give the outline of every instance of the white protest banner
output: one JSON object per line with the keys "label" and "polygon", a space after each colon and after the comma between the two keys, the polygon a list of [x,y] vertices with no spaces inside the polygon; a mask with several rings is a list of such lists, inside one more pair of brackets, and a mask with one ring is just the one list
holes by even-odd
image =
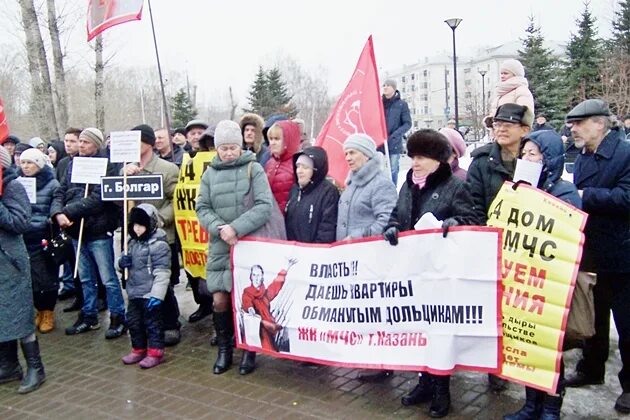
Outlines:
{"label": "white protest banner", "polygon": [[377,237],[325,245],[316,245],[251,238],[242,239],[232,248],[233,280],[232,297],[236,323],[237,347],[285,358],[314,362],[337,366],[450,373],[457,369],[497,372],[501,357],[502,340],[500,307],[501,289],[500,285],[501,233],[499,229],[484,227],[455,227],[444,239],[441,229],[402,233],[397,247]]}
{"label": "white protest banner", "polygon": [[25,189],[30,203],[35,205],[36,201],[36,177],[18,177],[16,181],[20,182]]}
{"label": "white protest banner", "polygon": [[72,168],[71,183],[89,184],[101,184],[101,177],[105,175],[107,170],[108,158],[82,157],[75,157],[72,161]]}
{"label": "white protest banner", "polygon": [[141,132],[137,130],[133,131],[111,132],[110,135],[110,161],[114,163],[140,162]]}

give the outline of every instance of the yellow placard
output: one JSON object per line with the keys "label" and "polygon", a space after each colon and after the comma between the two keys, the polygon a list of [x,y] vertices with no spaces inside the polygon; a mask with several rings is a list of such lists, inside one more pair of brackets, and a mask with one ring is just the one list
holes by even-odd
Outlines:
{"label": "yellow placard", "polygon": [[216,154],[213,150],[212,152],[197,152],[193,159],[186,154],[181,165],[178,182],[174,195],[174,210],[177,233],[181,243],[184,267],[189,274],[195,277],[205,278],[207,257],[209,250],[209,236],[205,229],[199,223],[195,210],[196,199],[199,192],[201,177]]}
{"label": "yellow placard", "polygon": [[488,225],[503,228],[502,296],[503,338],[503,360],[501,376],[509,380],[549,392],[554,392],[558,381],[564,331],[582,252],[584,237],[583,232],[587,216],[584,212],[540,190],[527,185],[519,185],[515,191],[512,183],[506,182],[491,205],[488,214]]}

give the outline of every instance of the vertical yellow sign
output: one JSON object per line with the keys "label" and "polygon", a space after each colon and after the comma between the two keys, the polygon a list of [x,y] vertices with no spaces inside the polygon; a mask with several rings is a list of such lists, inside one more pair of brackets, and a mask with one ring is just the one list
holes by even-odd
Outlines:
{"label": "vertical yellow sign", "polygon": [[503,362],[501,375],[509,380],[550,392],[554,392],[558,381],[563,339],[569,309],[582,252],[584,237],[583,232],[587,216],[584,212],[540,190],[527,185],[519,185],[515,191],[512,183],[506,182],[491,205],[488,214],[488,226],[503,228],[503,255],[502,270]]}
{"label": "vertical yellow sign", "polygon": [[175,190],[173,199],[176,229],[182,248],[183,261],[185,270],[194,277],[205,278],[207,257],[209,247],[208,234],[198,221],[195,209],[196,200],[199,190],[202,175],[216,154],[213,150],[212,152],[197,152],[193,158],[185,155],[180,171],[178,183]]}

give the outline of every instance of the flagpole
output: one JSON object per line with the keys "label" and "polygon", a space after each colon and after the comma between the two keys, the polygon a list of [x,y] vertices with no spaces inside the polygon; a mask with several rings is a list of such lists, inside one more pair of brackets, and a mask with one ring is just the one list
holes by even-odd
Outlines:
{"label": "flagpole", "polygon": [[145,105],[144,101],[144,97],[143,88],[140,89],[141,101],[141,108],[142,120],[143,124],[146,124]]}
{"label": "flagpole", "polygon": [[171,158],[173,162],[175,162],[174,153],[174,147],[173,142],[171,136],[171,130],[169,117],[168,112],[168,106],[165,91],[162,72],[159,55],[158,47],[156,37],[151,5],[151,0],[147,0],[149,11],[152,31],[155,50],[158,70],[160,81],[161,90],[162,96],[162,102],[164,109],[163,115],[165,119],[166,123],[166,128],[169,141],[171,149]]}

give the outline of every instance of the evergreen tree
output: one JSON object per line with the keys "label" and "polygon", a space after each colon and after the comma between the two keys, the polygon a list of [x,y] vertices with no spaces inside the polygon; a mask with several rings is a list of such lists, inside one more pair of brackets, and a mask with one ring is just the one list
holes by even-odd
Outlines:
{"label": "evergreen tree", "polygon": [[274,68],[266,72],[262,67],[259,67],[255,80],[249,92],[249,98],[250,108],[245,112],[254,112],[260,115],[265,119],[274,114],[281,113],[285,114],[289,117],[293,117],[297,114],[297,110],[290,104],[292,96],[288,94],[286,84],[282,79],[282,74],[278,68]]}
{"label": "evergreen tree", "polygon": [[171,123],[172,127],[183,127],[190,121],[196,118],[197,114],[197,111],[191,101],[185,90],[182,87],[171,99],[172,121]]}
{"label": "evergreen tree", "polygon": [[272,112],[276,112],[289,113],[288,117],[292,117],[296,115],[296,111],[290,103],[292,96],[288,94],[285,82],[282,79],[281,71],[277,68],[273,68],[267,72],[267,84],[271,100],[270,104],[273,110]]}
{"label": "evergreen tree", "polygon": [[607,40],[603,55],[603,59],[599,67],[599,71],[601,83],[601,97],[609,103],[612,112],[620,116],[622,116],[630,112],[630,1],[626,0],[620,0],[612,24],[612,38]]}
{"label": "evergreen tree", "polygon": [[572,104],[575,104],[585,99],[597,97],[600,79],[599,74],[599,66],[602,60],[603,51],[601,41],[597,38],[596,27],[595,28],[596,21],[589,10],[590,2],[586,2],[584,10],[576,22],[578,26],[578,30],[577,34],[572,34],[567,47],[568,62],[566,69],[566,77],[568,88],[568,93]]}
{"label": "evergreen tree", "polygon": [[269,101],[269,92],[266,73],[260,65],[256,77],[256,78],[249,92],[248,100],[250,105],[250,109],[244,109],[244,111],[258,114],[266,118],[268,112],[267,108]]}
{"label": "evergreen tree", "polygon": [[553,125],[560,125],[567,108],[564,93],[560,62],[558,58],[554,57],[552,50],[544,47],[544,38],[540,27],[535,25],[533,16],[531,16],[529,24],[526,30],[526,36],[523,40],[523,49],[518,51],[520,60],[524,66],[529,84],[529,88],[533,95],[536,113],[544,113]]}
{"label": "evergreen tree", "polygon": [[615,13],[615,17],[612,23],[612,27],[613,37],[612,42],[615,47],[625,54],[630,55],[630,0],[621,0],[618,5],[618,9]]}

